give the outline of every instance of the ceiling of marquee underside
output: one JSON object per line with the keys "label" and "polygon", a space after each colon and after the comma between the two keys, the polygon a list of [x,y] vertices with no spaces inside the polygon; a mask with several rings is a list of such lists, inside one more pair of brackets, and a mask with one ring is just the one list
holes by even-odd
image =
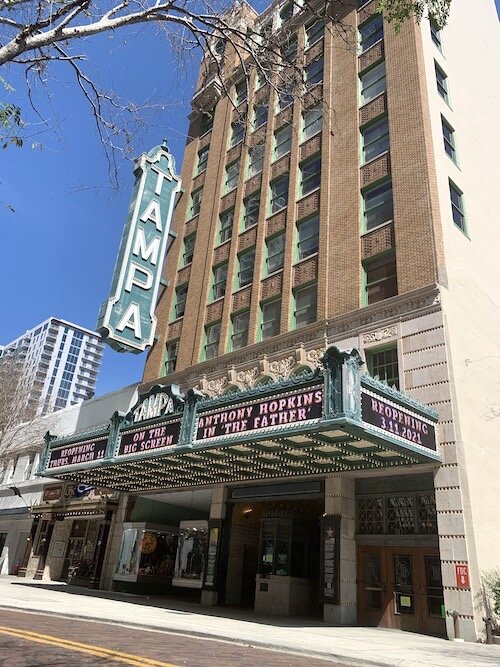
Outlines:
{"label": "ceiling of marquee underside", "polygon": [[207,448],[201,448],[175,453],[171,452],[152,458],[139,460],[119,461],[87,469],[57,473],[56,477],[124,491],[145,491],[157,489],[167,489],[278,478],[294,477],[411,465],[430,461],[435,462],[435,458],[379,442],[374,442],[348,435],[344,431],[329,431],[321,432]]}

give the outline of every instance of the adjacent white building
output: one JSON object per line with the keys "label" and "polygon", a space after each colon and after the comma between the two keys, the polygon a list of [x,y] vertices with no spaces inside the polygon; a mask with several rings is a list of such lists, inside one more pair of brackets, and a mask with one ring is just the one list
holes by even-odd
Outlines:
{"label": "adjacent white building", "polygon": [[95,332],[64,320],[51,317],[8,344],[0,346],[0,362],[9,360],[21,374],[22,396],[33,407],[36,414],[45,414],[76,404],[93,397],[103,354],[103,347],[99,335]]}

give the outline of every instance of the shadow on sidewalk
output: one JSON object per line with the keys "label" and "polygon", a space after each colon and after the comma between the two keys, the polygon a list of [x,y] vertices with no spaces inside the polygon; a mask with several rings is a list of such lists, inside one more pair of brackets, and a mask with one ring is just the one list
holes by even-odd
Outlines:
{"label": "shadow on sidewalk", "polygon": [[249,610],[236,607],[226,607],[222,606],[210,607],[203,606],[200,602],[186,599],[173,593],[163,596],[153,596],[119,592],[98,590],[62,583],[31,583],[27,581],[13,581],[10,585],[40,590],[44,590],[63,593],[77,597],[81,596],[91,598],[102,599],[153,608],[163,609],[171,613],[182,615],[192,614],[209,617],[216,617],[287,628],[300,627],[327,627],[331,625],[319,618],[303,617],[280,617],[260,616]]}

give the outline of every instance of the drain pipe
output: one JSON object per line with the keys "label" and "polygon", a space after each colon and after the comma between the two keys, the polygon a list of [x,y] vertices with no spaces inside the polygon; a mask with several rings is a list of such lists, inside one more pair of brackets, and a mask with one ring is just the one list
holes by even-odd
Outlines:
{"label": "drain pipe", "polygon": [[486,644],[492,644],[494,643],[493,634],[493,622],[491,617],[483,617],[483,622],[485,623],[486,633]]}

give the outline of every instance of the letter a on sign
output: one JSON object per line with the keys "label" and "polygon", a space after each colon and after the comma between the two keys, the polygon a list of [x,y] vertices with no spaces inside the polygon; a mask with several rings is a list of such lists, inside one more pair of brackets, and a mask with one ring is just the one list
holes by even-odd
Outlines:
{"label": "letter a on sign", "polygon": [[156,324],[155,307],[157,300],[163,262],[168,246],[169,229],[176,195],[180,188],[180,178],[176,175],[173,159],[166,145],[162,145],[141,156],[135,167],[136,181],[123,233],[109,298],[101,307],[97,327],[105,342],[117,351],[139,353],[153,343]]}

